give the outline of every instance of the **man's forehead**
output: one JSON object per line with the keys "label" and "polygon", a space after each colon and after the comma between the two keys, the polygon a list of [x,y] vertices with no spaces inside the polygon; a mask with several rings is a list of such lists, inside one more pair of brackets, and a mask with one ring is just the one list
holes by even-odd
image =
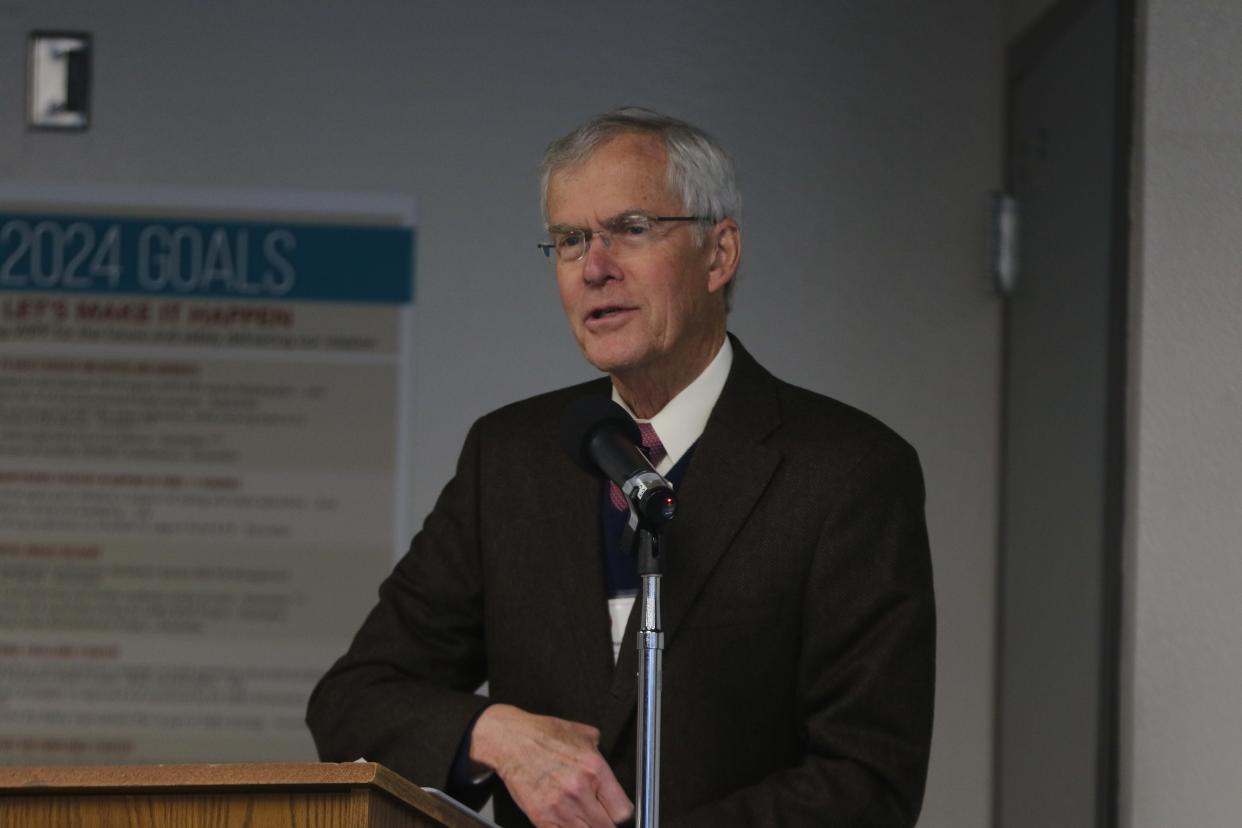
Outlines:
{"label": "man's forehead", "polygon": [[[605,142],[576,164],[556,170],[549,178],[548,195],[549,223],[579,223],[585,218],[597,220],[612,218],[629,213],[651,212],[656,207],[666,211],[680,201],[668,187],[667,156],[662,140],[654,135],[639,133],[624,133]],[[577,214],[587,210],[591,215],[560,215],[564,211]]]}

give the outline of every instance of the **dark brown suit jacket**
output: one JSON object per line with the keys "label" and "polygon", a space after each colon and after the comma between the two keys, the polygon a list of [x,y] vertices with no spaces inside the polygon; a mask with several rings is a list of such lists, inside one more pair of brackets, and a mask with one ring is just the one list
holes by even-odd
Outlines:
{"label": "dark brown suit jacket", "polygon": [[[679,488],[679,515],[666,535],[661,813],[668,826],[897,826],[914,824],[921,805],[932,724],[935,621],[921,473],[915,451],[881,423],[846,405],[778,381],[735,342],[735,363]],[[481,418],[469,432],[456,472],[408,552],[380,588],[380,599],[347,652],[321,681],[309,702],[308,721],[324,760],[377,760],[421,784],[444,787],[462,734],[486,701],[472,692],[486,678],[493,700],[599,727],[602,751],[632,797],[635,771],[636,618],[632,615],[618,665],[613,666],[600,547],[600,482],[576,468],[556,447],[560,412],[577,395],[610,393],[603,379],[519,402]],[[496,820],[505,827],[527,824],[498,783]]]}

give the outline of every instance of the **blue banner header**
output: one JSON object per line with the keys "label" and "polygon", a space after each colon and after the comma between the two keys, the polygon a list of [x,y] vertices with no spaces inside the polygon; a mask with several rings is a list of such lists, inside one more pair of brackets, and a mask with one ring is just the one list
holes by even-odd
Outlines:
{"label": "blue banner header", "polygon": [[413,301],[415,237],[413,227],[187,220],[127,216],[0,213],[0,290],[132,294],[162,296],[404,304]]}

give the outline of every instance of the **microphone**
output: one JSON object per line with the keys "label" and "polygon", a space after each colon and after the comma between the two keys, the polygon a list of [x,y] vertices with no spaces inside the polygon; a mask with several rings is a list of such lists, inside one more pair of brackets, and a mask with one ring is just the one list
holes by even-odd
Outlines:
{"label": "microphone", "polygon": [[642,437],[636,424],[623,408],[608,398],[597,396],[586,396],[573,401],[562,415],[560,435],[562,447],[574,462],[589,473],[609,479],[619,487],[631,505],[631,512],[650,526],[660,528],[674,517],[676,500],[672,485],[655,471],[647,457],[638,449]]}

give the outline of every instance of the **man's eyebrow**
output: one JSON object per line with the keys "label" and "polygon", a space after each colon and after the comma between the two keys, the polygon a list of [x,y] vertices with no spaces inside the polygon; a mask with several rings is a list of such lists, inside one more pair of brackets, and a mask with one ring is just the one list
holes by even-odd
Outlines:
{"label": "man's eyebrow", "polygon": [[[601,221],[600,226],[606,227],[628,219],[639,217],[649,218],[651,213],[639,208],[630,208],[622,211]],[[588,229],[580,226],[565,224],[551,224],[546,227],[547,232],[554,233],[581,232]]]}
{"label": "man's eyebrow", "polygon": [[644,210],[638,208],[625,210],[605,220],[602,224],[605,226],[614,225],[618,223],[637,218],[651,218],[652,214]]}

